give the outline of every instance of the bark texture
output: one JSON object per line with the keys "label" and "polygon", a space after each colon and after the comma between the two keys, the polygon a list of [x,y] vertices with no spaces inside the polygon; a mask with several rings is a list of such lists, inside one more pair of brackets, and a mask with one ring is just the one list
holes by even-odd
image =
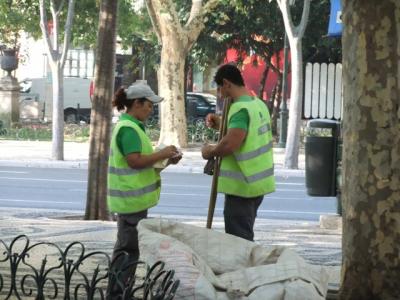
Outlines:
{"label": "bark texture", "polygon": [[275,87],[275,91],[273,95],[273,97],[271,97],[272,104],[271,125],[272,133],[274,137],[276,137],[278,133],[278,122],[277,122],[279,117],[280,107],[282,100],[282,82],[283,78],[282,73],[278,74],[277,82]]}
{"label": "bark texture", "polygon": [[146,0],[147,8],[160,44],[162,45],[161,55],[161,59],[158,82],[159,82],[159,94],[165,99],[161,105],[161,128],[159,144],[168,145],[172,144],[181,147],[187,147],[187,142],[184,92],[185,60],[189,51],[197,39],[201,31],[204,27],[204,15],[217,4],[218,0],[209,0],[205,6],[201,0],[192,0],[192,5],[189,17],[186,23],[182,24],[178,16],[177,9],[173,0]]}
{"label": "bark texture", "polygon": [[399,255],[400,241],[400,2],[396,0],[378,1],[343,0],[343,65],[344,111],[343,127],[344,131],[343,166],[343,250],[342,280],[340,294],[340,299],[400,299],[400,259]]}
{"label": "bark texture", "polygon": [[269,66],[266,66],[262,74],[260,81],[260,87],[258,93],[258,98],[263,100],[267,100],[269,99],[264,99],[263,94],[264,96],[265,84],[265,83],[268,77],[269,71]]}
{"label": "bark texture", "polygon": [[118,6],[118,0],[102,0],[100,10],[98,37],[95,70],[95,89],[93,99],[91,115],[90,138],[90,147],[88,173],[88,180],[87,199],[85,215],[85,220],[105,220],[109,219],[106,202],[107,192],[108,156],[109,155],[111,131],[112,105],[112,100],[114,88],[115,55],[116,39],[116,26]]}
{"label": "bark texture", "polygon": [[40,26],[45,43],[47,55],[52,75],[53,102],[52,123],[52,159],[57,160],[64,160],[64,103],[63,80],[63,72],[71,38],[72,25],[74,14],[75,0],[68,0],[68,9],[67,16],[64,28],[63,42],[61,46],[59,39],[60,15],[63,11],[64,1],[58,2],[54,0],[50,0],[50,9],[52,17],[52,33],[49,29],[46,8],[47,0],[39,0],[40,14]]}
{"label": "bark texture", "polygon": [[301,42],[307,25],[310,7],[310,0],[304,0],[301,21],[297,26],[294,25],[289,5],[290,0],[277,0],[280,9],[283,17],[284,23],[290,46],[291,56],[291,70],[292,82],[290,98],[289,110],[288,131],[285,152],[285,158],[284,167],[292,169],[298,169],[298,161],[301,119],[303,100],[303,89],[302,46]]}
{"label": "bark texture", "polygon": [[301,37],[299,38],[289,38],[291,54],[291,71],[292,79],[290,99],[287,139],[285,151],[285,167],[291,169],[298,169],[298,159],[300,143],[300,132],[303,101],[303,70],[302,47]]}

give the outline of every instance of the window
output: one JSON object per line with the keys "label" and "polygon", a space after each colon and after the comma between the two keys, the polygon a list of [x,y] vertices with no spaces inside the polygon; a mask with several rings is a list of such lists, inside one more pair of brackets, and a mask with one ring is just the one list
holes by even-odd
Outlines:
{"label": "window", "polygon": [[92,50],[78,49],[69,49],[64,69],[64,76],[69,77],[77,77],[86,78],[94,76],[94,54]]}
{"label": "window", "polygon": [[197,106],[195,107],[199,106],[203,106],[206,105],[205,101],[199,97],[187,96],[187,101],[189,106],[191,104]]}

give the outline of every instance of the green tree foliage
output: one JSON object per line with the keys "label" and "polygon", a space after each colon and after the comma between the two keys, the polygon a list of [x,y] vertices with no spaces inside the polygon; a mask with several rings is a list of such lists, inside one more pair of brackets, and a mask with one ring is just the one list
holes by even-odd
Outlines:
{"label": "green tree foliage", "polygon": [[[39,24],[39,6],[37,0],[2,0],[0,3],[0,41],[7,44],[11,40],[21,31],[25,31],[35,38],[41,38],[41,34]],[[95,46],[97,38],[97,27],[99,16],[99,0],[76,1],[74,22],[72,34],[72,42],[74,46],[80,46],[92,48]],[[131,0],[123,0],[119,6],[119,12],[120,20],[118,28],[123,42],[126,43],[127,32],[131,33],[139,27],[140,21],[135,15],[133,9]],[[60,22],[65,21],[67,5],[64,5],[64,9],[60,15]],[[65,2],[68,0],[57,0],[55,2]]]}
{"label": "green tree foliage", "polygon": [[[331,37],[327,36],[330,12],[330,0],[322,0],[320,1],[311,1],[309,20],[303,39],[303,46],[304,62],[329,62],[338,63],[342,61],[342,51],[341,38]],[[300,18],[300,11],[298,3],[296,3],[301,1],[296,1],[295,9],[298,11],[298,18]]]}
{"label": "green tree foliage", "polygon": [[[206,25],[206,29],[202,32],[192,52],[192,61],[201,66],[207,66],[210,62],[210,58],[218,57],[219,63],[224,56],[226,49],[232,47],[248,53],[255,53],[265,58],[267,54],[271,55],[283,47],[284,27],[281,13],[275,1],[263,0],[221,0],[218,9],[209,15]],[[311,1],[310,16],[303,43],[304,61],[323,62],[341,62],[341,44],[340,39],[327,37],[330,4],[329,0]],[[302,9],[302,2],[297,0],[292,8],[295,24],[300,20]],[[258,36],[265,39],[254,39]]]}
{"label": "green tree foliage", "polygon": [[32,0],[2,0],[0,3],[0,44],[1,44],[8,48],[19,49],[19,42],[21,31],[26,31],[30,28],[37,28],[32,33],[37,39],[41,34],[39,26],[39,5],[38,1]]}
{"label": "green tree foliage", "polygon": [[[132,0],[123,0],[119,2],[118,20],[117,29],[120,46],[124,49],[132,47],[133,62],[132,67],[133,72],[137,61],[146,61],[147,67],[152,69],[159,61],[159,47],[157,44],[157,39],[153,31],[150,19],[145,8],[141,11],[135,12]],[[37,40],[42,37],[39,25],[39,8],[37,0],[2,0],[0,3],[0,43],[12,48],[18,48],[19,41],[21,32],[25,32]],[[83,1],[76,1],[75,8],[75,13],[72,31],[72,47],[95,48],[97,36],[99,13],[99,0],[87,0]],[[60,15],[60,21],[63,25],[66,15],[66,4]],[[59,3],[66,0],[55,0]]]}
{"label": "green tree foliage", "polygon": [[[220,63],[224,56],[227,48],[234,47],[241,50],[258,54],[262,56],[273,53],[282,48],[283,44],[284,29],[282,17],[275,1],[263,0],[221,0],[217,8],[207,16],[206,28],[201,34],[196,44],[191,51],[190,62],[204,68],[210,64],[211,60],[215,63]],[[146,68],[152,68],[159,63],[160,48],[153,30],[150,19],[145,8],[141,11],[135,13],[132,0],[124,0],[119,3],[118,35],[122,48],[132,47],[133,62],[146,61]],[[329,15],[329,0],[312,1],[309,21],[303,41],[304,62],[341,62],[341,40],[336,38],[326,37]],[[39,15],[38,0],[1,0],[0,5],[0,43],[13,47],[18,44],[19,32],[25,31],[35,38],[41,37],[39,25]],[[73,46],[93,48],[96,42],[99,7],[99,0],[76,1],[75,17],[72,35],[72,42]],[[187,21],[191,0],[176,0],[176,5],[182,24]],[[297,0],[292,8],[295,23],[300,18],[302,3]],[[263,36],[266,40],[255,40],[254,35]]]}
{"label": "green tree foliage", "polygon": [[72,29],[72,47],[79,47],[92,48],[96,45],[98,28],[99,10],[99,0],[89,0],[81,1],[77,0],[75,6],[75,10],[74,25]]}
{"label": "green tree foliage", "polygon": [[[270,56],[283,47],[284,27],[281,13],[275,1],[263,0],[221,0],[217,8],[207,16],[206,28],[202,32],[191,52],[189,59],[190,63],[195,64],[202,69],[213,63],[220,63],[224,57],[226,49],[233,47],[241,51],[255,53],[263,57]],[[303,41],[304,62],[341,62],[341,40],[337,38],[327,37],[330,8],[330,0],[312,1],[309,21]],[[157,63],[158,51],[156,38],[152,31],[151,24],[146,11],[143,11],[141,16],[134,18],[127,16],[126,22],[122,20],[124,16],[120,16],[120,24],[124,24],[124,28],[120,27],[118,31],[125,44],[128,36],[134,42],[135,36],[140,38],[147,37],[144,46],[154,54],[152,62]],[[183,24],[187,21],[191,0],[176,0],[176,5],[179,9],[178,14]],[[292,8],[295,24],[300,20],[302,9],[302,2],[297,0]],[[255,39],[256,36],[261,36],[266,39]],[[139,54],[144,47],[139,47],[138,52]],[[123,36],[122,29],[126,32]],[[132,38],[132,32],[136,34]],[[140,39],[135,42],[140,43]]]}
{"label": "green tree foliage", "polygon": [[[192,52],[192,58],[194,62],[203,66],[207,65],[210,61],[210,57],[215,59],[216,55],[220,61],[225,53],[226,49],[233,47],[240,52],[254,52],[258,54],[262,54],[266,52],[272,54],[277,50],[281,48],[283,39],[281,18],[277,18],[279,11],[275,5],[266,1],[241,1],[237,0],[233,1],[224,1],[220,3],[219,7],[215,12],[211,13],[206,24],[206,29],[201,34],[197,43]],[[257,37],[264,37],[264,39],[257,39]]]}
{"label": "green tree foliage", "polygon": [[154,69],[157,64],[158,66],[160,59],[160,45],[158,45],[157,37],[154,32],[152,24],[146,8],[145,7],[139,11],[134,11],[132,6],[131,1],[123,0],[125,1],[120,1],[119,9],[118,26],[117,30],[119,39],[123,49],[127,49],[131,47],[132,60],[128,67],[133,72],[137,72],[141,62],[143,61],[147,70]]}
{"label": "green tree foliage", "polygon": [[[21,32],[25,32],[36,39],[41,38],[42,36],[39,24],[39,2],[36,0],[4,0],[0,2],[0,42],[10,47],[19,44],[19,40]],[[96,42],[99,5],[97,0],[89,0],[87,1],[76,1],[75,8],[75,14],[72,31],[72,44],[81,46],[92,47]],[[67,13],[67,0],[56,0],[57,6],[64,1],[64,8],[60,14],[60,23],[64,24]],[[48,0],[48,5],[45,7],[49,10],[50,5]],[[48,11],[48,15],[50,15],[50,11]]]}

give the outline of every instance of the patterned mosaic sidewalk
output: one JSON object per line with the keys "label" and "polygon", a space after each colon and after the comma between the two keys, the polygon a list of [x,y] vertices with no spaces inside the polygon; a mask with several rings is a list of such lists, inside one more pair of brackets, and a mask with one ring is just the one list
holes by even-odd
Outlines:
{"label": "patterned mosaic sidewalk", "polygon": [[[78,241],[83,243],[88,251],[101,250],[111,255],[116,235],[116,223],[107,221],[87,221],[79,220],[80,215],[76,214],[68,217],[62,212],[47,211],[43,210],[39,211],[18,210],[10,215],[4,210],[0,210],[0,239],[8,243],[19,234],[26,234],[33,243],[41,241],[55,243],[63,248],[73,241]],[[312,264],[324,265],[328,268],[331,278],[330,289],[336,290],[338,286],[341,260],[341,232],[337,230],[328,230],[319,228],[318,222],[309,222],[274,220],[257,220],[255,227],[255,242],[265,246],[280,245],[292,248],[308,262]],[[205,227],[205,220],[198,218],[169,218],[188,224]],[[213,229],[223,231],[223,220],[216,218],[213,223]]]}

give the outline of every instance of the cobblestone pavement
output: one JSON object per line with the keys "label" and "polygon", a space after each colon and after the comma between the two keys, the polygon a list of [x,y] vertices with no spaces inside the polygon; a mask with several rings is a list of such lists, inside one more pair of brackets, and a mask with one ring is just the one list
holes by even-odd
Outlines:
{"label": "cobblestone pavement", "polygon": [[[83,221],[78,212],[67,215],[63,212],[42,210],[32,211],[22,209],[11,212],[0,208],[0,236],[3,241],[9,243],[16,235],[24,234],[28,236],[32,242],[42,241],[55,243],[63,248],[73,241],[78,241],[83,243],[88,251],[100,250],[111,255],[116,235],[116,223],[111,221]],[[292,248],[308,262],[312,264],[325,265],[331,274],[331,288],[337,288],[339,280],[339,275],[341,260],[341,232],[337,230],[320,229],[318,222],[308,222],[277,220],[257,220],[255,227],[255,242],[265,246],[280,245]],[[170,219],[197,226],[205,227],[206,218],[193,217],[178,218],[170,217]],[[213,222],[213,229],[223,231],[223,220],[217,217]],[[152,215],[156,218],[161,216]]]}
{"label": "cobblestone pavement", "polygon": [[[2,240],[8,241],[20,234],[25,234],[35,240],[67,243],[73,241],[79,241],[85,243],[90,248],[96,249],[98,246],[105,251],[111,252],[114,244],[116,232],[116,223],[111,221],[83,221],[81,215],[77,212],[67,214],[61,211],[41,210],[32,211],[27,209],[20,209],[10,212],[4,209],[0,209],[0,235]],[[278,220],[257,219],[255,226],[255,242],[265,246],[280,245],[292,248],[310,263],[330,266],[341,265],[341,231],[324,229],[320,228],[318,222],[313,222]],[[205,227],[206,218],[193,217],[187,216],[183,218],[171,216],[170,219],[197,226]],[[223,231],[223,219],[215,218],[213,222],[213,229]],[[156,218],[162,217],[155,215],[149,215]]]}

